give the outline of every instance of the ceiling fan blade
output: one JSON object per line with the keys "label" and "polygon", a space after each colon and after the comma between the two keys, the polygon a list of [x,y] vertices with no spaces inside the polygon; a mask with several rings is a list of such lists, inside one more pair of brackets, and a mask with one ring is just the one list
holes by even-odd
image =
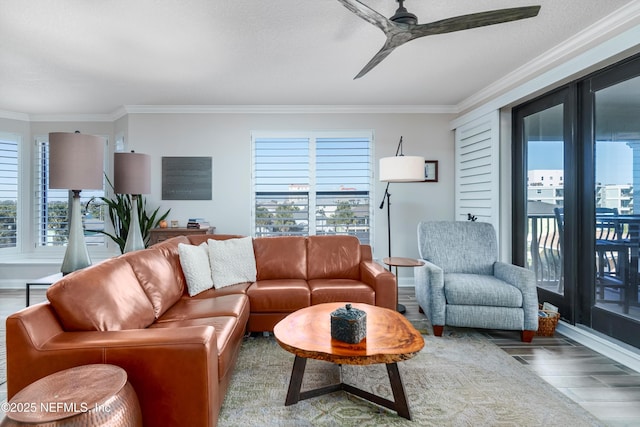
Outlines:
{"label": "ceiling fan blade", "polygon": [[387,41],[381,49],[365,66],[354,78],[354,80],[360,78],[366,74],[375,67],[391,53],[399,45],[395,43],[388,39]]}
{"label": "ceiling fan blade", "polygon": [[384,16],[357,0],[337,0],[352,12],[364,20],[376,26],[385,32],[394,24]]}
{"label": "ceiling fan blade", "polygon": [[409,31],[413,34],[413,38],[417,38],[425,36],[460,31],[479,27],[492,25],[534,17],[538,15],[541,6],[530,6],[526,7],[510,8],[470,14],[456,17],[410,27]]}

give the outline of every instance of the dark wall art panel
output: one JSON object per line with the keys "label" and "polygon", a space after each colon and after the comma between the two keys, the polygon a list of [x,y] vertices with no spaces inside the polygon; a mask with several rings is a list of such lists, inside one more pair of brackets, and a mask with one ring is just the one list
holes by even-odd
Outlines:
{"label": "dark wall art panel", "polygon": [[212,157],[162,157],[162,200],[212,200]]}

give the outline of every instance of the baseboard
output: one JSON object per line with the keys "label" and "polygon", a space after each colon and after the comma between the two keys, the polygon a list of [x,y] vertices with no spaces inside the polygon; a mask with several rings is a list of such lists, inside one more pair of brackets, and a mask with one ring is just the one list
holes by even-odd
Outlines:
{"label": "baseboard", "polygon": [[640,372],[640,350],[634,348],[625,344],[608,337],[601,336],[594,331],[580,327],[574,326],[560,320],[555,331],[561,334],[631,369]]}
{"label": "baseboard", "polygon": [[4,280],[0,280],[0,289],[20,289],[25,290],[26,288],[26,282],[25,280],[17,279],[2,279]]}

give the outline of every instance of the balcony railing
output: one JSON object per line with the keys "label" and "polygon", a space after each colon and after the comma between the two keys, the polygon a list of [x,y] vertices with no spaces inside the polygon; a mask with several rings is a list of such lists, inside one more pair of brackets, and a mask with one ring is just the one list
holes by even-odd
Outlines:
{"label": "balcony railing", "polygon": [[527,237],[527,267],[535,272],[538,287],[556,290],[562,290],[562,264],[560,242],[560,235],[554,214],[536,214],[528,216],[528,226],[529,234]]}

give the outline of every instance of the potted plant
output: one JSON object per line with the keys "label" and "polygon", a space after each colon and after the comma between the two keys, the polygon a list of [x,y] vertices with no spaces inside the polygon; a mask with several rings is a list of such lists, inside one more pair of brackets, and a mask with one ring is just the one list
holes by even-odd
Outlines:
{"label": "potted plant", "polygon": [[[102,197],[96,197],[107,205],[109,217],[114,229],[114,235],[103,230],[96,231],[107,236],[113,240],[119,247],[122,254],[125,246],[131,219],[132,205],[132,196],[128,194],[114,194],[114,198]],[[157,208],[149,215],[146,210],[146,199],[141,196],[137,198],[137,206],[139,214],[139,220],[140,228],[145,245],[148,245],[151,229],[156,227],[168,216],[170,209],[160,215],[159,212],[160,207]],[[113,193],[113,185],[107,176],[106,179]],[[96,198],[94,197],[87,202],[87,207]]]}

